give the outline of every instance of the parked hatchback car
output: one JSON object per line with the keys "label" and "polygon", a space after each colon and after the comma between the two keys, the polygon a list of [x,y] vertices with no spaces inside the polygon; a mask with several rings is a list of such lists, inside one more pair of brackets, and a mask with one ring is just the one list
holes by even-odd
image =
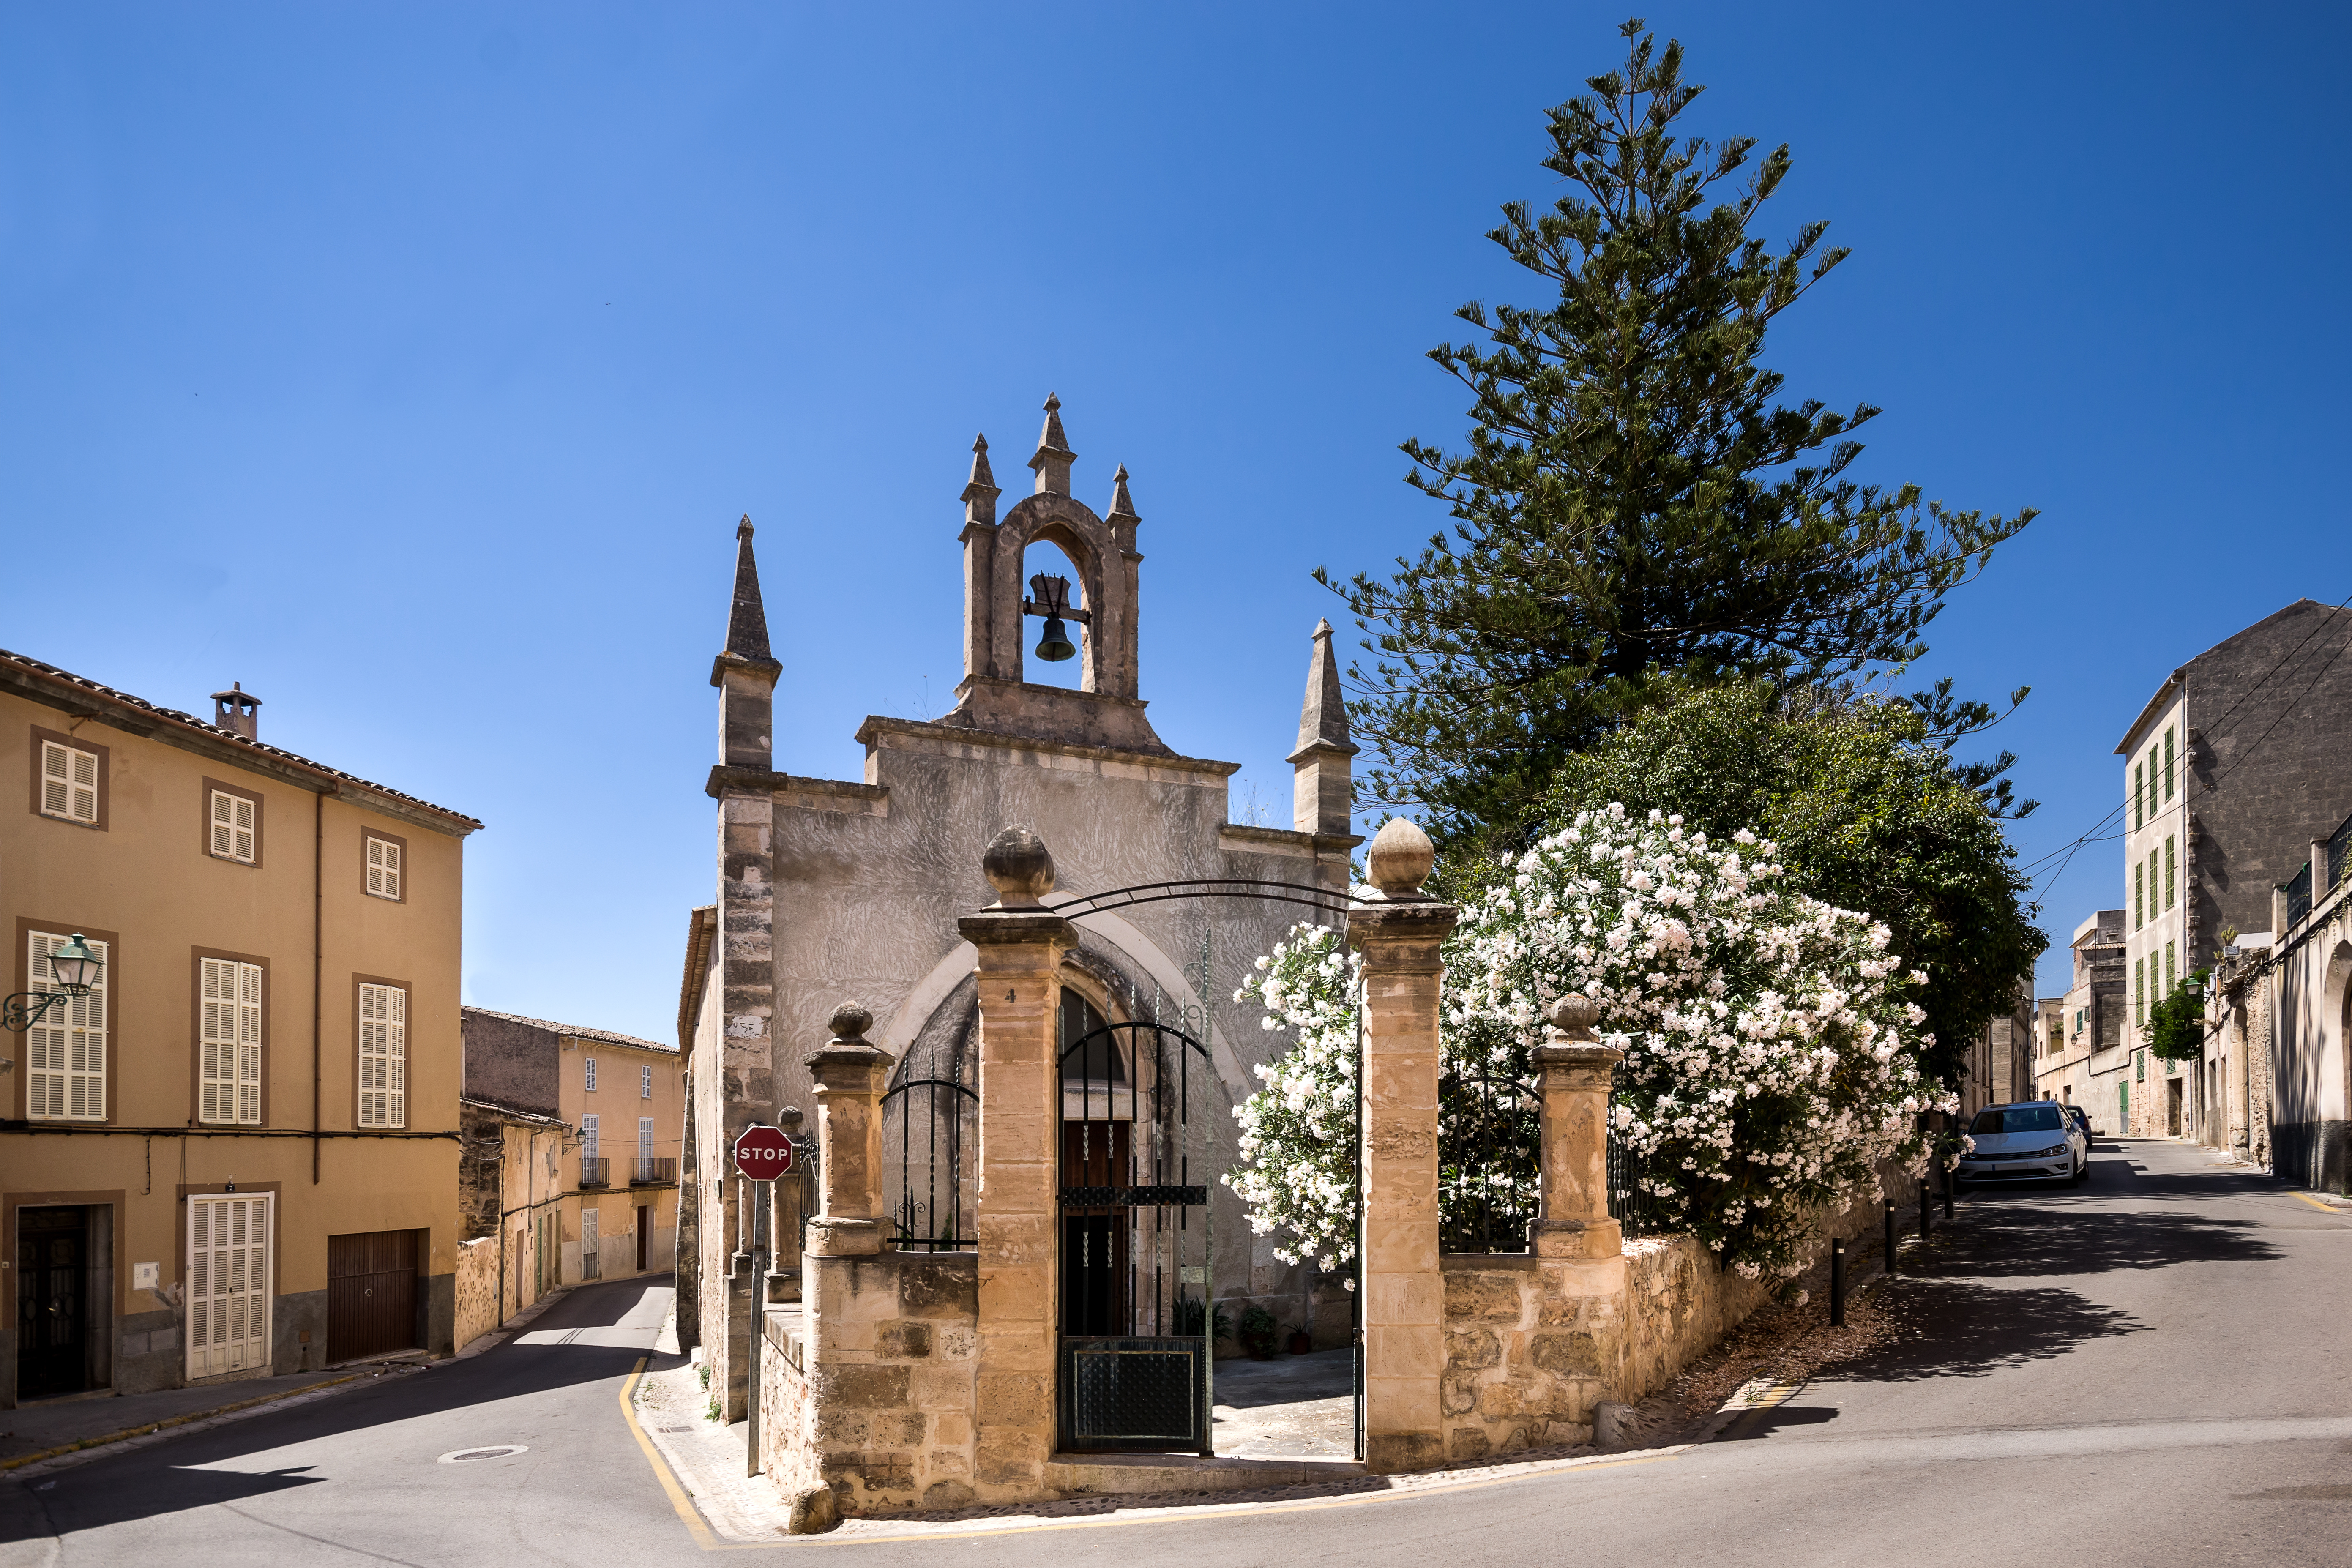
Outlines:
{"label": "parked hatchback car", "polygon": [[1969,1143],[1955,1170],[1956,1184],[1989,1181],[2028,1180],[2080,1181],[2087,1175],[2088,1140],[2080,1123],[2059,1103],[2044,1100],[1990,1106],[1979,1112],[1968,1131]]}

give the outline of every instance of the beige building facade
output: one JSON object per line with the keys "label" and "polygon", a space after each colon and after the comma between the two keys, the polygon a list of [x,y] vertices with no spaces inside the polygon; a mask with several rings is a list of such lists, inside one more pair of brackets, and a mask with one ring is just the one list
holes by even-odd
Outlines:
{"label": "beige building facade", "polygon": [[[0,1404],[109,1389],[124,1393],[305,1370],[400,1351],[450,1352],[457,1223],[458,996],[464,840],[478,821],[259,742],[257,700],[236,689],[216,694],[213,721],[163,708],[20,655],[0,653],[0,775],[16,780],[20,805],[0,812],[0,926],[13,944],[6,966],[16,1009],[0,1045],[0,1271],[11,1300],[0,1328]],[[88,994],[56,1004],[58,952],[78,935],[102,967]]]}
{"label": "beige building facade", "polygon": [[675,1267],[680,1150],[685,1098],[681,1051],[672,1045],[604,1030],[470,1007],[462,1010],[465,1060],[463,1223],[467,1239],[496,1238],[498,1254],[495,1323],[501,1323],[562,1285],[666,1273]]}

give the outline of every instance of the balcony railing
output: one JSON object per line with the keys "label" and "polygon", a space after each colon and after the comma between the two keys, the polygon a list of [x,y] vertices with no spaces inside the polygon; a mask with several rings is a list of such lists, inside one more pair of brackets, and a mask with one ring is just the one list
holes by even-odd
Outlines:
{"label": "balcony railing", "polygon": [[2295,878],[2283,887],[2285,897],[2286,925],[2291,929],[2310,912],[2314,900],[2313,866],[2307,862]]}
{"label": "balcony railing", "polygon": [[609,1160],[600,1157],[593,1158],[583,1156],[579,1163],[579,1176],[578,1184],[581,1188],[605,1187],[610,1185],[608,1173]]}
{"label": "balcony railing", "polygon": [[675,1185],[677,1174],[677,1157],[638,1156],[632,1162],[632,1185]]}

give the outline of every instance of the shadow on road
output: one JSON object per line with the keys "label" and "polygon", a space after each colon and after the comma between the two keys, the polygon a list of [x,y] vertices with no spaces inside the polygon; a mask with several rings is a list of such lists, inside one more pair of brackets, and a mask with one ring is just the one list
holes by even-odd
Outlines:
{"label": "shadow on road", "polygon": [[1833,1374],[1843,1381],[1889,1382],[1976,1376],[2059,1356],[2089,1341],[2143,1331],[2148,1327],[2121,1310],[2095,1304],[2074,1290],[2058,1288],[1996,1287],[1965,1279],[1914,1277],[1893,1285],[1882,1309],[1901,1323],[1895,1343],[1841,1363]]}
{"label": "shadow on road", "polygon": [[[0,1483],[0,1542],[101,1529],[108,1525],[220,1504],[333,1479],[305,1464],[268,1469],[237,1468],[240,1459],[355,1431],[624,1376],[648,1350],[584,1339],[581,1343],[504,1343],[466,1361],[447,1361],[282,1411],[263,1414],[149,1447],[132,1449],[13,1484]],[[644,1329],[648,1342],[668,1310],[672,1278],[664,1274],[579,1288],[553,1302],[529,1327],[533,1331]],[[405,1454],[387,1458],[399,1463],[431,1463],[435,1456]],[[491,1434],[483,1442],[509,1440]]]}

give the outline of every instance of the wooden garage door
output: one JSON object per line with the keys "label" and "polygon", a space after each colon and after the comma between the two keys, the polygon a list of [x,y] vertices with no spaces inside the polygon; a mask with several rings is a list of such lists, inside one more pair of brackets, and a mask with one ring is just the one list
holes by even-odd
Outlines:
{"label": "wooden garage door", "polygon": [[328,1353],[330,1362],[340,1362],[416,1347],[417,1231],[403,1230],[334,1236],[328,1237]]}

